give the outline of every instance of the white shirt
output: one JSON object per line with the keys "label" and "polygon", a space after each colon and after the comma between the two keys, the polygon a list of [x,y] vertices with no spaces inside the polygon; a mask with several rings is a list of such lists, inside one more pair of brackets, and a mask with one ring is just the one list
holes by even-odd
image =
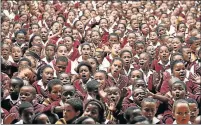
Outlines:
{"label": "white shirt", "polygon": [[[176,119],[173,123],[173,124],[177,124]],[[188,123],[189,124],[191,124],[190,120]]]}
{"label": "white shirt", "polygon": [[47,90],[48,86],[45,87],[42,82],[42,80],[39,80],[38,82],[38,86],[39,84],[43,90]]}
{"label": "white shirt", "polygon": [[23,120],[21,120],[16,123],[14,124],[23,124]]}
{"label": "white shirt", "polygon": [[99,70],[103,70],[107,72],[107,70],[110,66],[110,62],[105,58],[104,57],[103,61],[99,66]]}

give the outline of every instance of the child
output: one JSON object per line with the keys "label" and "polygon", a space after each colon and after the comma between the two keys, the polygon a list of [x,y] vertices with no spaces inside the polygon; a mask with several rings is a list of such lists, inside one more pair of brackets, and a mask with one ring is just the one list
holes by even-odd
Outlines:
{"label": "child", "polygon": [[24,84],[23,80],[19,78],[15,77],[13,77],[10,82],[10,88],[9,93],[10,93],[6,98],[1,101],[1,107],[9,111],[12,107],[13,106],[19,101],[19,97],[20,87],[21,89]]}
{"label": "child", "polygon": [[162,124],[159,119],[156,118],[155,115],[157,111],[157,105],[156,101],[152,98],[144,98],[141,103],[142,111],[142,115],[148,118],[149,122],[152,124]]}
{"label": "child", "polygon": [[138,107],[128,107],[124,113],[124,118],[126,119],[127,123],[128,124],[132,124],[133,121],[135,117],[143,115],[140,113],[142,112],[140,108]]}
{"label": "child", "polygon": [[107,70],[110,65],[110,62],[105,58],[105,54],[103,50],[96,50],[95,55],[95,59],[96,57],[99,65],[98,68],[100,70],[108,71]]}
{"label": "child", "polygon": [[62,85],[72,84],[71,81],[71,75],[64,72],[63,72],[58,75],[58,79],[60,79],[62,83]]}
{"label": "child", "polygon": [[190,110],[190,121],[192,124],[195,123],[195,119],[198,117],[199,111],[198,104],[196,100],[192,98],[187,98],[186,101],[188,102]]}
{"label": "child", "polygon": [[84,107],[85,107],[84,110],[83,116],[87,116],[93,118],[96,122],[100,123],[100,124],[105,122],[105,118],[104,113],[105,115],[105,108],[102,102],[99,101],[95,99],[91,99],[93,100],[90,100],[86,103]]}
{"label": "child", "polygon": [[22,49],[18,46],[14,45],[14,47],[13,45],[11,51],[12,55],[11,53],[13,61],[16,63],[18,63],[22,56]]}
{"label": "child", "polygon": [[190,119],[190,108],[188,102],[185,100],[182,99],[175,101],[173,105],[173,111],[172,109],[173,115],[175,118],[175,122],[174,120],[173,124],[191,124]]}
{"label": "child", "polygon": [[51,124],[49,119],[47,115],[43,113],[38,113],[38,115],[37,113],[33,119],[32,124]]}
{"label": "child", "polygon": [[[110,54],[106,57],[109,62],[111,63],[114,58],[118,57],[118,55],[120,51],[120,44],[118,43],[113,43],[115,44],[111,44],[111,54]],[[122,66],[122,68],[123,68],[123,67]]]}
{"label": "child", "polygon": [[21,120],[18,122],[14,124],[31,124],[34,116],[35,116],[34,109],[33,105],[29,102],[25,102],[27,101],[23,102],[19,105],[19,113]]}
{"label": "child", "polygon": [[[67,58],[64,56],[59,56],[58,58],[57,56],[56,62],[54,66],[55,71],[56,73],[57,78],[59,74],[59,73],[66,72],[66,71],[68,67],[68,62],[69,62]],[[55,78],[55,73],[54,76]]]}
{"label": "child", "polygon": [[42,67],[41,66],[40,73],[40,78],[37,78],[40,80],[33,83],[33,87],[36,89],[37,93],[38,94],[42,95],[45,99],[46,98],[48,97],[47,93],[48,95],[48,90],[47,92],[48,86],[48,82],[53,79],[54,70],[53,69],[50,65],[46,65]]}
{"label": "child", "polygon": [[77,98],[72,98],[68,100],[64,103],[63,118],[59,119],[55,124],[72,124],[74,120],[81,116],[83,113],[83,105],[81,100]]}
{"label": "child", "polygon": [[98,60],[94,57],[93,56],[89,58],[88,61],[91,65],[92,69],[92,75],[98,70],[100,69],[98,69],[99,65]]}
{"label": "child", "polygon": [[43,111],[44,107],[43,105],[38,103],[36,100],[36,92],[35,88],[29,85],[25,86],[23,86],[20,90],[19,96],[20,94],[20,100],[16,105],[11,108],[9,112],[11,113],[15,113],[15,119],[18,120],[19,120],[20,116],[19,115],[19,107],[20,103],[27,102],[31,103],[33,105],[34,111],[31,112],[34,113],[32,112],[37,113],[38,113]]}
{"label": "child", "polygon": [[86,87],[87,91],[86,100],[95,99],[101,100],[100,99],[98,92],[98,88],[100,83],[99,82],[95,80],[90,80],[92,81],[87,82]]}
{"label": "child", "polygon": [[61,99],[62,89],[62,84],[60,80],[58,79],[53,79],[49,81],[48,82],[47,88],[48,90],[48,98],[45,99],[43,103],[43,105],[48,106],[49,104],[50,106],[52,102],[57,101]]}
{"label": "child", "polygon": [[46,64],[50,64],[51,61],[54,60],[55,56],[54,58],[56,50],[56,46],[53,44],[47,44],[45,47],[45,57],[42,59],[40,59],[46,63]]}
{"label": "child", "polygon": [[139,55],[143,52],[145,52],[145,43],[143,42],[138,41],[134,43],[136,44],[135,45],[134,48],[135,46],[136,55],[134,57],[134,63],[135,61],[138,65],[139,61]]}
{"label": "child", "polygon": [[106,86],[114,86],[114,85],[119,87],[120,90],[124,89],[123,88],[128,86],[129,81],[127,76],[123,75],[120,74],[121,70],[122,71],[124,64],[122,59],[118,57],[116,59],[115,57],[111,63],[110,71],[111,69],[111,71],[108,75],[108,85]]}

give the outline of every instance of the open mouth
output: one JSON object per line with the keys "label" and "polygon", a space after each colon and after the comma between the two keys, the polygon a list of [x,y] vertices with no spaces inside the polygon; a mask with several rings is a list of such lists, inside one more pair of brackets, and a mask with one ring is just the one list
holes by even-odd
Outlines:
{"label": "open mouth", "polygon": [[178,94],[174,95],[176,96],[176,100],[177,99],[181,96]]}
{"label": "open mouth", "polygon": [[180,73],[180,78],[185,78],[185,74],[183,72],[181,75]]}

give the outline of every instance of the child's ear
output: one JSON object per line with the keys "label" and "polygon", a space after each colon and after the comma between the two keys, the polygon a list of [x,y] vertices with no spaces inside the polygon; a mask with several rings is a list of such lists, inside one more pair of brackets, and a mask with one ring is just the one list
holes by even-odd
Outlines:
{"label": "child's ear", "polygon": [[80,111],[77,111],[76,114],[77,118],[80,114]]}

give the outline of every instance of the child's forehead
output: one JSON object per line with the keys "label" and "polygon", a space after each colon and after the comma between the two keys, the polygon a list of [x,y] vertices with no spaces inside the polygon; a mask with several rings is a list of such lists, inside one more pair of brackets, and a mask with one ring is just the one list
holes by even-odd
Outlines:
{"label": "child's forehead", "polygon": [[108,88],[108,92],[120,92],[120,89],[118,87],[114,86],[112,87],[110,87]]}
{"label": "child's forehead", "polygon": [[66,73],[63,73],[59,76],[64,77],[70,77],[70,75]]}

